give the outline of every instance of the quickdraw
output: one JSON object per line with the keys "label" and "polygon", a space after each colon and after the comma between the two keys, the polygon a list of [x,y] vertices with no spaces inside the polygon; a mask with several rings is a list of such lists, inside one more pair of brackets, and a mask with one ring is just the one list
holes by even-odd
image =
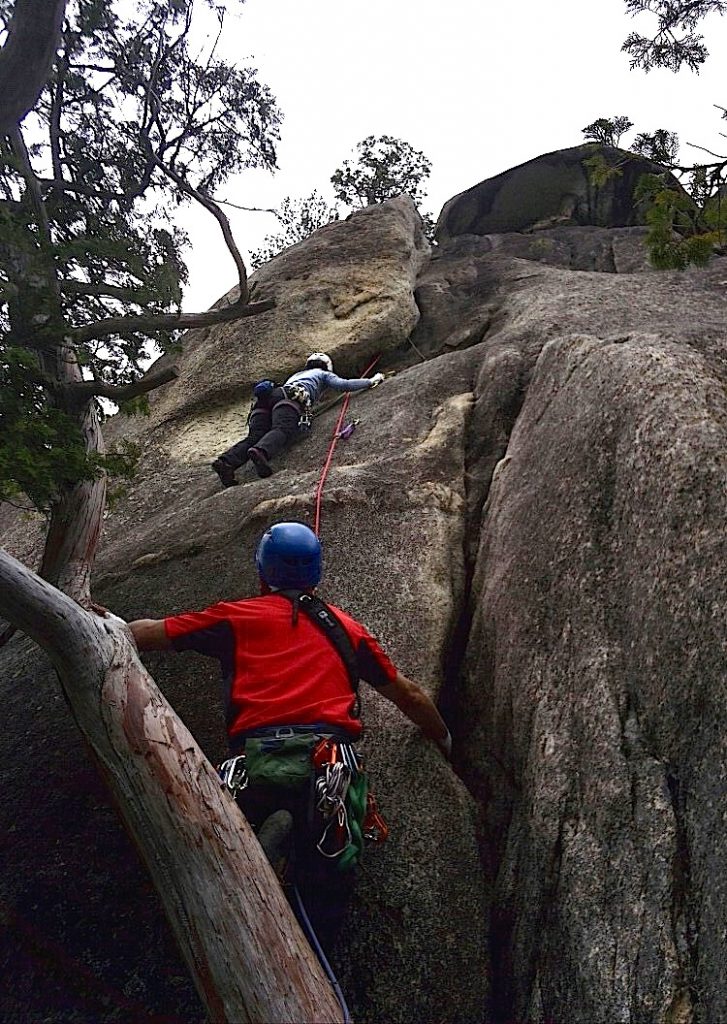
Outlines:
{"label": "quickdraw", "polygon": [[228,790],[235,799],[238,793],[247,787],[249,780],[246,765],[245,753],[226,760],[220,764],[217,768],[218,773],[222,786]]}
{"label": "quickdraw", "polygon": [[364,840],[383,842],[388,836],[388,827],[378,810],[375,798],[369,791],[361,757],[351,744],[338,742],[330,738],[323,738],[313,750],[313,764],[316,772],[314,801],[316,809],[323,819],[324,825],[317,847],[320,854],[329,859],[336,859],[341,870],[346,870],[360,859]]}

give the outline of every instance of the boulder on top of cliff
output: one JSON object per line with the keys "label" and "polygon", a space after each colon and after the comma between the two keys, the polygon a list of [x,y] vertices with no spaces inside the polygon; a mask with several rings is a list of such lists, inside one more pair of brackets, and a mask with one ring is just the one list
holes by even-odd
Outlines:
{"label": "boulder on top of cliff", "polygon": [[[643,174],[666,174],[667,184],[681,191],[681,185],[665,168],[634,153],[598,144],[586,144],[543,155],[477,184],[449,200],[442,209],[436,227],[436,237],[440,244],[463,234],[480,235],[534,230],[563,226],[623,227],[645,224],[645,208],[634,200],[634,190]],[[594,184],[593,159],[611,171],[601,186]]]}

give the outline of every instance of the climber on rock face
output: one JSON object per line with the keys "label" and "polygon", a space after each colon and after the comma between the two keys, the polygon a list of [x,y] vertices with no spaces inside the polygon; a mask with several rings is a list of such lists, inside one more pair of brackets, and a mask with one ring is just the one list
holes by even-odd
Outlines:
{"label": "climber on rock face", "polygon": [[358,714],[358,678],[362,678],[393,703],[449,758],[452,737],[433,702],[422,689],[399,672],[364,626],[337,608],[320,601],[313,593],[322,575],[321,546],[314,532],[304,524],[291,522],[272,525],[260,539],[255,558],[262,595],[242,600],[224,601],[201,611],[156,620],[142,619],[128,624],[140,650],[191,650],[219,659],[224,679],[231,760],[224,763],[234,775],[242,762],[245,784],[235,794],[272,864],[287,859],[293,844],[293,876],[320,941],[328,945],[339,926],[350,885],[351,869],[360,857],[364,830],[379,827],[385,839],[386,827],[371,804],[367,818],[366,775],[354,745],[363,730]]}
{"label": "climber on rock face", "polygon": [[380,372],[369,378],[344,379],[337,376],[333,371],[332,361],[326,353],[316,352],[309,355],[304,369],[290,376],[281,387],[270,381],[261,381],[254,388],[254,403],[248,421],[248,435],[213,461],[212,468],[219,477],[224,487],[236,485],[235,471],[248,460],[252,462],[259,477],[269,477],[273,471],[270,462],[287,448],[302,429],[310,428],[312,410],[327,387],[339,392],[353,392],[375,388],[385,377]]}

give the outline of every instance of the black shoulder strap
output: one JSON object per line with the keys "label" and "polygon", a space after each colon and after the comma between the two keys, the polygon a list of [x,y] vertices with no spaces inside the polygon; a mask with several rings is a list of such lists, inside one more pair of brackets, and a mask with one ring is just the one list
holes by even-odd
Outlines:
{"label": "black shoulder strap", "polygon": [[356,654],[352,643],[344,627],[327,604],[314,595],[298,590],[278,590],[274,592],[288,599],[293,604],[293,622],[297,620],[297,609],[301,610],[316,627],[326,636],[337,651],[345,665],[353,691],[358,698],[359,675]]}

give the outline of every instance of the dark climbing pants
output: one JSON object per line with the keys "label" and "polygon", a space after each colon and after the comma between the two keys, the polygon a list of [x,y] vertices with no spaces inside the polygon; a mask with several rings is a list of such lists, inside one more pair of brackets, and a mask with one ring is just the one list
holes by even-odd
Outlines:
{"label": "dark climbing pants", "polygon": [[263,451],[269,461],[281,454],[298,436],[298,426],[301,410],[297,403],[287,399],[282,388],[275,388],[269,395],[255,403],[248,421],[248,435],[218,457],[234,469],[240,468],[248,459],[249,448],[255,447]]}
{"label": "dark climbing pants", "polygon": [[316,935],[326,953],[330,955],[341,927],[353,886],[353,871],[339,872],[334,860],[323,857],[316,848],[319,837],[320,818],[316,824],[312,811],[312,787],[305,786],[300,792],[252,783],[238,795],[237,801],[251,825],[257,829],[270,814],[280,809],[286,809],[292,814],[294,823],[294,844],[293,877]]}

